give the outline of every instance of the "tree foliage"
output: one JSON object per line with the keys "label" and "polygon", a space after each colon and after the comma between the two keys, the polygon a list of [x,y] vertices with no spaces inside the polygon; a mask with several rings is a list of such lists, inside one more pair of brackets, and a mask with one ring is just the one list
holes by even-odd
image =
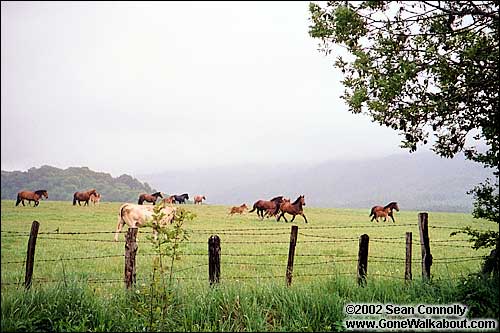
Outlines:
{"label": "tree foliage", "polygon": [[[475,197],[473,216],[499,222],[498,202],[499,128],[498,118],[499,26],[498,1],[425,1],[413,2],[365,1],[361,2],[329,1],[326,5],[310,4],[311,25],[309,32],[312,37],[321,40],[320,50],[328,55],[334,53],[347,53],[337,57],[335,64],[342,72],[345,90],[343,96],[351,112],[367,114],[374,121],[398,131],[403,137],[401,146],[414,152],[419,144],[426,144],[432,138],[432,149],[440,156],[450,158],[462,151],[468,159],[478,162],[492,169],[496,179],[493,184],[488,180],[470,191]],[[498,244],[498,232],[493,233],[493,242],[485,242],[484,235],[476,234],[472,229],[465,232],[478,240],[477,247]]]}

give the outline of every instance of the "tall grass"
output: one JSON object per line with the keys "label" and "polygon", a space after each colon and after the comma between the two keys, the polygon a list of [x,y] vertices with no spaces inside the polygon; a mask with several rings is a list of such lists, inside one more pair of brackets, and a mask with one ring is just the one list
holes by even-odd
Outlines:
{"label": "tall grass", "polygon": [[[58,332],[81,331],[99,332],[104,331],[306,331],[343,331],[342,321],[345,317],[343,310],[345,304],[355,302],[409,304],[450,304],[458,301],[460,282],[443,281],[430,283],[414,282],[410,284],[381,281],[369,281],[366,287],[358,287],[353,280],[340,276],[310,283],[288,287],[273,283],[226,283],[210,288],[186,288],[181,284],[175,286],[166,311],[162,317],[156,313],[152,319],[149,309],[150,298],[148,285],[140,286],[131,291],[120,290],[107,297],[98,294],[87,286],[73,283],[26,291],[18,290],[2,296],[2,331],[53,331]],[[487,292],[493,292],[494,285]]]}

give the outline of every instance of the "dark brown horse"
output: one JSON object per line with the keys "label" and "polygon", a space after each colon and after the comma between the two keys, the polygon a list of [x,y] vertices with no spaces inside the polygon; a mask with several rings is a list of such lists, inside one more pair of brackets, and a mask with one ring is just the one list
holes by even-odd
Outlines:
{"label": "dark brown horse", "polygon": [[388,216],[392,218],[394,224],[395,222],[393,215],[393,210],[399,211],[399,208],[397,202],[392,202],[383,207],[381,206],[375,206],[371,208],[371,211],[369,217],[373,216],[371,220],[372,221],[375,219],[378,223],[379,221],[379,217],[384,217],[384,223],[387,219],[387,215]]}
{"label": "dark brown horse", "polygon": [[83,192],[75,192],[73,198],[73,205],[76,205],[77,200],[78,202],[78,203],[81,207],[81,202],[83,201],[86,203],[83,205],[88,205],[90,198],[90,197],[93,193],[94,195],[97,193],[95,189],[93,189]]}
{"label": "dark brown horse", "polygon": [[139,195],[138,204],[141,205],[142,205],[144,201],[150,202],[154,204],[153,205],[155,204],[158,198],[158,197],[163,198],[161,192],[158,192],[151,194],[152,195],[144,193]]}
{"label": "dark brown horse", "polygon": [[284,214],[287,213],[291,215],[293,215],[293,217],[291,221],[292,223],[294,220],[296,215],[301,215],[304,219],[306,224],[307,223],[308,223],[307,219],[304,213],[303,212],[303,207],[301,206],[305,206],[305,199],[304,195],[300,195],[293,203],[290,203],[290,200],[284,200],[281,204],[280,206],[281,214],[278,216],[277,221],[282,217],[284,218],[286,222],[288,222]]}
{"label": "dark brown horse", "polygon": [[268,201],[264,200],[259,200],[253,204],[253,209],[248,212],[250,213],[256,210],[257,210],[257,214],[262,220],[264,217],[264,212],[266,212],[266,215],[270,216],[275,215],[278,213],[280,205],[281,204],[283,200],[283,196],[278,196]]}
{"label": "dark brown horse", "polygon": [[44,197],[48,200],[48,194],[47,190],[38,190],[34,192],[30,191],[22,191],[18,192],[17,197],[16,206],[18,206],[20,202],[25,207],[24,200],[28,200],[29,205],[31,205],[31,201],[34,201],[34,207],[38,206],[40,198]]}

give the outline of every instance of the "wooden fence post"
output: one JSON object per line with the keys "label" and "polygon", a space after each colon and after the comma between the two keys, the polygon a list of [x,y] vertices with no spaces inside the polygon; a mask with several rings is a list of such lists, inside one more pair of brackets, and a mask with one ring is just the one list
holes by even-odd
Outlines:
{"label": "wooden fence post", "polygon": [[213,285],[215,283],[219,283],[220,277],[220,258],[221,254],[220,239],[218,235],[213,235],[208,239],[209,262],[209,277],[210,285]]}
{"label": "wooden fence post", "polygon": [[294,256],[297,239],[298,230],[298,226],[292,226],[291,228],[290,241],[288,259],[286,274],[286,282],[287,286],[290,286],[292,282],[293,270]]}
{"label": "wooden fence post", "polygon": [[136,282],[136,265],[135,261],[137,249],[138,247],[136,241],[137,233],[139,228],[128,228],[128,231],[126,235],[125,250],[125,263],[124,278],[125,284],[127,289],[131,288]]}
{"label": "wooden fence post", "polygon": [[357,279],[358,285],[363,286],[366,284],[367,265],[368,261],[369,238],[368,234],[364,234],[360,236],[359,242],[358,261],[358,268]]}
{"label": "wooden fence post", "polygon": [[418,214],[418,224],[419,228],[421,249],[422,259],[422,277],[425,281],[430,279],[430,270],[432,263],[432,255],[431,255],[429,238],[428,229],[428,213],[424,212]]}
{"label": "wooden fence post", "polygon": [[406,232],[406,252],[405,273],[405,281],[411,281],[412,279],[412,232]]}
{"label": "wooden fence post", "polygon": [[37,237],[39,228],[39,221],[33,221],[32,224],[30,235],[28,243],[27,254],[26,264],[25,281],[25,288],[27,289],[31,288],[34,263],[35,250]]}

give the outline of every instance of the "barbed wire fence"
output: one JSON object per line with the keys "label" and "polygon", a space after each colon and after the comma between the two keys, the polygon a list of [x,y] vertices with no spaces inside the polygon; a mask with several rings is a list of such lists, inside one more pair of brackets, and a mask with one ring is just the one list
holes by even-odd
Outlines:
{"label": "barbed wire fence", "polygon": [[[412,281],[412,264],[422,264],[422,278],[426,280],[430,279],[430,268],[433,263],[443,264],[482,260],[485,256],[451,257],[433,258],[429,246],[444,246],[458,248],[471,248],[471,245],[458,244],[468,241],[463,239],[437,239],[429,241],[428,228],[458,230],[455,226],[428,226],[427,213],[420,213],[418,222],[420,242],[412,242],[412,232],[407,232],[405,237],[370,237],[366,234],[356,237],[337,237],[313,234],[315,230],[336,229],[354,229],[360,226],[325,226],[319,227],[303,226],[299,232],[297,226],[292,226],[291,231],[285,231],[281,228],[244,228],[227,230],[213,229],[203,229],[191,230],[191,234],[210,235],[208,243],[209,251],[204,253],[200,252],[184,252],[182,256],[204,258],[205,262],[197,262],[188,267],[179,268],[174,271],[177,280],[200,280],[200,276],[181,276],[180,273],[208,267],[210,285],[220,281],[221,265],[246,266],[284,269],[282,274],[224,276],[224,280],[267,279],[286,279],[287,286],[292,283],[292,278],[348,275],[357,276],[359,285],[365,285],[367,277],[383,277]],[[27,256],[24,260],[2,261],[2,265],[19,264],[26,265],[25,281],[1,281],[2,287],[14,285],[20,287],[30,288],[32,284],[35,245],[37,239],[68,241],[99,242],[121,244],[109,239],[77,238],[71,236],[84,235],[114,234],[114,231],[70,232],[38,232],[38,221],[33,221],[31,233],[16,231],[1,230],[2,237],[24,237],[29,236]],[[358,242],[359,247],[358,255],[340,255],[336,253],[294,253],[299,234],[301,239],[299,243],[329,244]],[[221,260],[221,243],[225,245],[255,245],[261,247],[265,245],[289,244],[289,253],[224,253],[224,260]],[[406,257],[397,257],[374,255],[368,256],[368,243],[385,243],[406,245]],[[376,273],[368,274],[367,263],[380,263],[405,264],[405,275],[399,276]],[[123,257],[126,261],[128,253],[91,256],[65,257],[50,259],[37,259],[36,263],[95,260]],[[342,272],[336,271],[329,273],[319,272],[311,273],[310,269],[315,266],[334,265],[338,263],[357,263],[357,272]],[[270,240],[227,240],[221,241],[219,235],[245,237],[277,236],[290,235],[290,241]],[[127,269],[125,266],[125,278],[86,278],[85,282],[94,284],[121,283],[131,285],[130,277],[127,277]],[[283,263],[258,262],[257,258],[283,257]],[[408,227],[415,227],[415,224],[389,224],[385,225],[377,225],[377,228]],[[61,282],[61,279],[39,278],[34,281],[39,284]],[[421,259],[416,259],[411,256],[414,245],[421,248]],[[294,258],[309,259],[313,258],[317,261],[307,261],[294,263]],[[207,244],[207,241],[188,241],[188,244]],[[140,256],[157,256],[157,253],[145,253]],[[135,263],[133,263],[134,276],[132,281],[135,282]],[[214,238],[219,240],[215,243],[210,241]],[[301,270],[294,274],[293,269]]]}

